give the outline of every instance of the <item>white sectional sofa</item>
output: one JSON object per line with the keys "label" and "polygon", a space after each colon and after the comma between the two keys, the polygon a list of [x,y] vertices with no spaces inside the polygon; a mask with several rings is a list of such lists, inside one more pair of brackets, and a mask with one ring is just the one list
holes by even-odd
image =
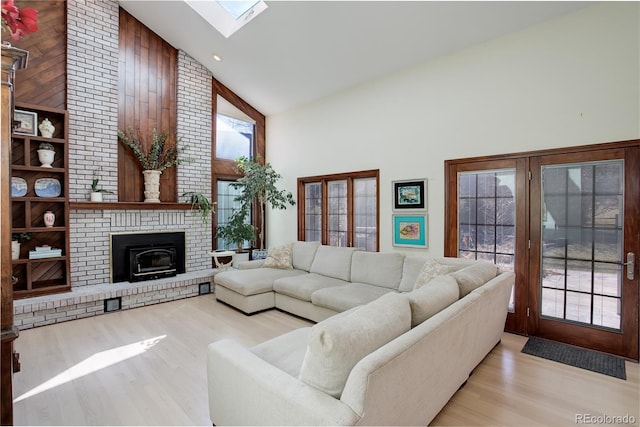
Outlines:
{"label": "white sectional sofa", "polygon": [[[290,268],[264,268],[265,260],[251,261],[239,264],[239,269],[217,273],[214,278],[216,299],[232,306],[249,315],[267,309],[276,308],[317,322],[350,308],[370,302],[389,292],[407,292],[412,290],[420,269],[425,261],[425,257],[406,257],[403,253],[391,252],[387,253],[359,251],[353,248],[326,246],[316,242],[298,242],[291,243]],[[453,258],[437,258],[438,262],[458,267],[468,265],[470,261]]]}
{"label": "white sectional sofa", "polygon": [[[345,248],[330,248],[317,245],[312,259],[310,243],[295,242],[291,250],[302,249],[308,257],[293,256],[293,269],[257,267],[259,263],[251,262],[248,269],[216,274],[216,296],[222,290],[222,300],[249,312],[275,307],[320,322],[313,326],[296,330],[248,349],[231,340],[222,340],[211,344],[208,349],[209,408],[212,423],[223,425],[428,425],[502,336],[514,274],[500,271],[493,264],[455,259],[411,257],[396,253],[367,253]],[[342,257],[350,258],[349,268]]]}

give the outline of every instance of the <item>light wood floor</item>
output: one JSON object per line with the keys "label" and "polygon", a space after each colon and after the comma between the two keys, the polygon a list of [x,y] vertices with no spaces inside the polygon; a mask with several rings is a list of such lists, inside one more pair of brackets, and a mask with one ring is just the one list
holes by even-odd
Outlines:
{"label": "light wood floor", "polygon": [[[274,310],[248,317],[215,301],[213,294],[23,331],[15,345],[21,356],[22,372],[14,375],[15,425],[212,425],[207,414],[206,347],[210,342],[231,336],[249,346],[310,323]],[[620,380],[519,353],[527,338],[505,333],[502,341],[476,369],[468,382],[452,399],[434,421],[434,425],[575,426],[577,414],[635,417],[636,427],[639,421],[639,392],[640,370],[638,364],[627,362],[627,381]]]}

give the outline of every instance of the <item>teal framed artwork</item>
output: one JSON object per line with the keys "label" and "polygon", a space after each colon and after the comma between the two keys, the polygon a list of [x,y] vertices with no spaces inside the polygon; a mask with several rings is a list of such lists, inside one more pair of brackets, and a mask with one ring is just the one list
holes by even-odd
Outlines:
{"label": "teal framed artwork", "polygon": [[427,224],[427,215],[399,215],[393,214],[393,245],[398,246],[422,248],[428,247]]}

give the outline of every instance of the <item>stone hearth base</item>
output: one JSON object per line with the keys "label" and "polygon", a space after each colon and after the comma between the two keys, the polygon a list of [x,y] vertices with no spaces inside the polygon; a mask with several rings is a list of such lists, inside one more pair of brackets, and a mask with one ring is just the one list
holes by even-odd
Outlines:
{"label": "stone hearth base", "polygon": [[172,277],[133,283],[126,282],[84,286],[73,288],[71,292],[42,296],[14,301],[14,324],[21,330],[72,320],[104,314],[104,299],[121,297],[121,310],[128,309],[196,296],[199,292],[199,284],[205,282],[210,283],[210,288],[213,292],[213,277],[218,269],[207,269],[187,273]]}

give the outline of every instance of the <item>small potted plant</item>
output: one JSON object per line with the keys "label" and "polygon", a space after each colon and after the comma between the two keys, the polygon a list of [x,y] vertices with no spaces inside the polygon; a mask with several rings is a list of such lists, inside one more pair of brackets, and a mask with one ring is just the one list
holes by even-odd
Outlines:
{"label": "small potted plant", "polygon": [[20,259],[20,248],[22,243],[29,241],[32,237],[32,233],[26,232],[21,233],[12,233],[12,247],[11,245],[12,252],[12,260]]}
{"label": "small potted plant", "polygon": [[42,167],[51,168],[53,162],[55,158],[55,152],[54,148],[52,144],[47,142],[43,142],[39,144],[39,149],[37,150],[38,158],[40,162]]}
{"label": "small potted plant", "polygon": [[255,230],[253,225],[245,222],[248,212],[246,209],[242,208],[233,212],[228,223],[217,228],[216,236],[230,243],[234,243],[236,246],[236,254],[233,259],[234,266],[236,266],[238,262],[249,260],[249,252],[243,250],[243,243],[246,241],[253,241]]}
{"label": "small potted plant", "polygon": [[191,205],[192,210],[198,210],[202,220],[203,226],[207,227],[211,218],[211,216],[215,211],[214,206],[216,202],[211,202],[209,198],[205,194],[197,192],[186,192],[181,195],[183,197],[187,197],[188,201]]}
{"label": "small potted plant", "polygon": [[103,194],[114,194],[112,191],[100,188],[98,188],[99,180],[99,178],[94,178],[92,181],[91,187],[90,200],[93,202],[102,202],[103,200]]}

